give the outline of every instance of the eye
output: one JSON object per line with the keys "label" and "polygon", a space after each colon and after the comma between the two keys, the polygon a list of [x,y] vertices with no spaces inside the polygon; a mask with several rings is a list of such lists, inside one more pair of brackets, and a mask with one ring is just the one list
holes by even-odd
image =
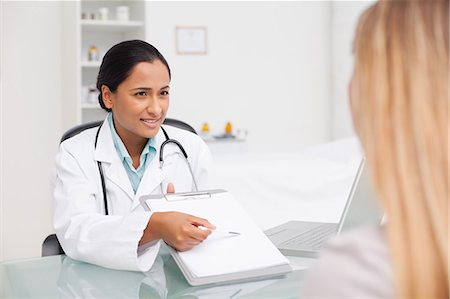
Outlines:
{"label": "eye", "polygon": [[147,92],[145,91],[140,91],[134,94],[137,96],[146,96],[147,94]]}
{"label": "eye", "polygon": [[161,91],[160,95],[163,96],[168,96],[169,95],[169,91],[168,90],[165,90]]}

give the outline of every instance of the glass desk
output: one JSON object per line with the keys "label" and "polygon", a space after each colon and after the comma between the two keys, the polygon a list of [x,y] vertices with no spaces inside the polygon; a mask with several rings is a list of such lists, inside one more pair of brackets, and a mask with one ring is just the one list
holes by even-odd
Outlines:
{"label": "glass desk", "polygon": [[294,271],[286,275],[272,278],[231,284],[198,286],[194,287],[189,285],[166,249],[162,249],[160,254],[151,270],[145,273],[137,272],[112,270],[73,260],[63,255],[24,260],[5,262],[0,265],[0,298],[7,298],[298,298],[301,293],[302,286],[306,273],[306,267],[300,266],[310,263],[310,259],[305,259],[292,257]]}

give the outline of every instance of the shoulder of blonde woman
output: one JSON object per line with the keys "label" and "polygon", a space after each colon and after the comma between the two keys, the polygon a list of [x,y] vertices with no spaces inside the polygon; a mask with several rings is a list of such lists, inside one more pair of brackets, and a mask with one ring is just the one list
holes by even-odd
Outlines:
{"label": "shoulder of blonde woman", "polygon": [[383,229],[380,227],[365,227],[352,231],[348,232],[330,241],[327,247],[312,267],[307,277],[301,298],[392,298],[394,293],[392,270],[387,243]]}

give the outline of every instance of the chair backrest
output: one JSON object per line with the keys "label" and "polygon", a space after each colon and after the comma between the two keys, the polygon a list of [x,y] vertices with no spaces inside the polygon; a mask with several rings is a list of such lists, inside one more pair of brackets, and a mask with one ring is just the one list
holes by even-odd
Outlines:
{"label": "chair backrest", "polygon": [[[64,254],[64,251],[61,246],[57,238],[56,234],[52,234],[47,236],[42,245],[42,257],[47,256]],[[103,121],[95,121],[93,122],[85,123],[74,127],[66,131],[61,138],[60,143],[78,134],[87,129],[100,126]],[[182,129],[186,130],[195,134],[197,134],[194,128],[188,124],[182,121],[175,119],[170,118],[166,118],[163,124],[173,126]]]}
{"label": "chair backrest", "polygon": [[195,134],[197,134],[196,130],[190,125],[182,121],[176,119],[170,118],[166,118],[163,123],[163,124],[168,125],[189,131]]}
{"label": "chair backrest", "polygon": [[103,121],[93,121],[95,122],[84,123],[71,128],[72,129],[67,130],[62,136],[60,142],[61,143],[67,139],[68,139],[78,134],[87,129],[94,128],[92,127],[97,127],[101,125]]}
{"label": "chair backrest", "polygon": [[42,252],[41,256],[43,257],[48,256],[65,254],[65,253],[60,244],[58,239],[57,238],[56,234],[52,234],[48,236],[47,236],[42,245]]}
{"label": "chair backrest", "polygon": [[[95,121],[91,122],[78,125],[66,131],[63,135],[60,141],[60,143],[78,134],[87,129],[100,126],[100,124],[104,121]],[[197,133],[193,127],[186,123],[182,121],[176,119],[170,118],[166,118],[163,123],[163,124],[168,125],[189,131],[195,134],[197,134]]]}

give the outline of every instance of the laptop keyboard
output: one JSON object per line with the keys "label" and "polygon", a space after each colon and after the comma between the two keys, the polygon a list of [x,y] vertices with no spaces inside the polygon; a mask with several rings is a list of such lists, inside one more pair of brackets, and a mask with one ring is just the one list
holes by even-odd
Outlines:
{"label": "laptop keyboard", "polygon": [[337,224],[327,224],[321,225],[316,227],[297,236],[285,242],[283,245],[288,246],[298,246],[300,245],[310,247],[313,249],[321,249],[325,243],[330,237],[334,235],[337,229]]}

